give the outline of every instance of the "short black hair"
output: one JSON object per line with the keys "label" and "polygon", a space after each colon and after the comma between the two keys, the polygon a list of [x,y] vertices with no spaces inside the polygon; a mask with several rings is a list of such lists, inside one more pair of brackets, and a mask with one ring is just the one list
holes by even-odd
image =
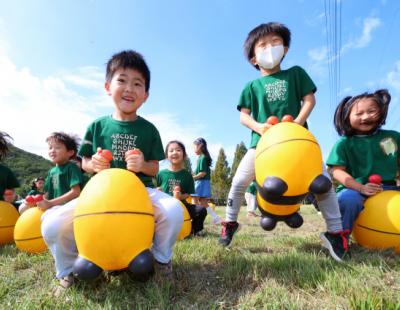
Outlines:
{"label": "short black hair", "polygon": [[350,113],[354,105],[362,99],[369,98],[374,100],[377,104],[380,110],[380,114],[377,122],[377,126],[371,131],[375,131],[385,124],[388,111],[388,107],[391,101],[391,97],[387,89],[380,89],[372,93],[366,92],[356,96],[347,96],[340,102],[335,111],[334,120],[334,125],[336,130],[340,136],[352,136],[356,134],[355,130],[351,127],[350,120]]}
{"label": "short black hair", "polygon": [[145,81],[145,89],[148,93],[150,86],[150,71],[142,55],[136,51],[130,50],[125,50],[118,53],[114,54],[111,58],[107,63],[106,72],[106,81],[111,82],[112,77],[118,69],[132,69],[136,70],[141,73]]}
{"label": "short black hair", "polygon": [[6,155],[9,150],[9,144],[11,143],[12,137],[5,132],[0,131],[0,160],[2,160]]}
{"label": "short black hair", "polygon": [[75,152],[74,153],[71,157],[70,159],[72,159],[76,157],[78,151],[79,143],[80,139],[75,135],[69,134],[67,134],[63,132],[53,132],[46,140],[47,143],[50,143],[52,141],[56,141],[61,143],[64,144],[68,152],[69,151],[71,150]]}
{"label": "short black hair", "polygon": [[[258,40],[263,37],[269,34],[275,34],[279,35],[282,39],[285,47],[289,47],[291,40],[291,33],[289,29],[283,24],[278,22],[270,22],[261,24],[249,32],[244,44],[244,53],[249,63],[255,55],[254,48]],[[254,66],[259,70],[258,64]]]}

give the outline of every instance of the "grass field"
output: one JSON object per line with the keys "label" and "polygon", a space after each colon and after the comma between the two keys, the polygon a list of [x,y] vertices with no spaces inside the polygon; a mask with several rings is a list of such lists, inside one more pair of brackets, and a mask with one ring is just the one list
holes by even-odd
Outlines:
{"label": "grass field", "polygon": [[[14,245],[0,246],[0,309],[70,309],[270,309],[400,309],[400,257],[390,250],[384,251],[371,251],[363,249],[354,244],[351,248],[351,259],[344,264],[337,263],[320,247],[318,234],[326,228],[321,216],[310,206],[304,206],[301,211],[306,223],[300,229],[293,230],[280,223],[273,232],[265,232],[259,227],[258,220],[248,220],[245,216],[245,208],[242,208],[239,221],[244,225],[234,240],[231,250],[224,249],[217,245],[220,228],[206,224],[206,237],[197,237],[178,242],[176,246],[173,263],[174,271],[174,279],[167,283],[154,278],[145,283],[132,282],[125,272],[118,275],[105,275],[95,282],[88,284],[81,282],[63,294],[56,298],[53,293],[55,285],[53,262],[49,253],[38,255],[29,255],[19,252]],[[224,208],[220,207],[216,210],[221,216],[224,212]]]}

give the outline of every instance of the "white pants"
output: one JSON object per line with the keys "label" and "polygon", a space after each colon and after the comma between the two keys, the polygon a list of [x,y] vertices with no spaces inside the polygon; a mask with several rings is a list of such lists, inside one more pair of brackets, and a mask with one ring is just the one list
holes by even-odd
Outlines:
{"label": "white pants", "polygon": [[[46,211],[42,216],[42,224],[41,228],[43,237],[55,261],[56,277],[61,278],[66,276],[72,272],[74,262],[78,255],[73,232],[73,216],[77,201],[77,198],[64,205],[60,206],[56,206]],[[152,188],[146,188],[154,207],[155,225],[155,233],[153,241],[152,252],[156,260],[162,263],[167,263],[171,260],[173,252],[172,250],[183,223],[183,209],[178,200],[162,192]]]}
{"label": "white pants", "polygon": [[[255,178],[255,149],[251,148],[246,153],[239,164],[232,182],[228,197],[228,203],[226,209],[226,221],[237,221],[239,211],[243,196],[246,190],[246,189]],[[328,192],[320,195],[316,195],[321,212],[327,226],[327,230],[330,232],[337,232],[342,230],[341,215],[336,194],[332,187]],[[326,170],[324,162],[323,164],[323,174],[330,179],[330,177]]]}

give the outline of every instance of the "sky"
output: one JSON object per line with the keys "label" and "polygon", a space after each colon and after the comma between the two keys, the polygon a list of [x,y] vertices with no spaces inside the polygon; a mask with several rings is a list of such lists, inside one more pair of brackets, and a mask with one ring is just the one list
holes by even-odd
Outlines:
{"label": "sky", "polygon": [[[306,70],[317,86],[316,105],[309,119],[309,128],[319,142],[325,159],[338,137],[333,126],[333,115],[338,101],[344,97],[387,87],[392,96],[387,123],[384,128],[400,131],[400,44],[397,38],[400,32],[400,2],[396,0],[340,0],[340,20],[336,19],[337,56],[331,53],[333,14],[329,9],[335,5],[335,0],[273,0],[251,1],[213,0],[125,1],[81,0],[37,1],[23,0],[10,1],[0,0],[0,129],[13,137],[15,146],[48,158],[46,139],[53,131],[62,131],[83,136],[88,125],[96,118],[113,112],[113,104],[104,91],[105,64],[112,55],[124,49],[134,49],[143,55],[151,70],[150,97],[137,113],[155,124],[159,130],[164,144],[173,139],[184,141],[192,162],[196,160],[191,143],[200,136],[206,139],[212,156],[216,161],[220,148],[224,148],[229,163],[232,162],[236,145],[243,141],[248,147],[250,140],[250,130],[241,125],[236,107],[242,89],[247,82],[258,78],[260,74],[247,61],[243,53],[243,44],[249,32],[261,23],[276,21],[286,24],[292,33],[292,44],[281,66],[283,70],[298,64]],[[336,68],[336,86],[332,84],[333,68]]]}

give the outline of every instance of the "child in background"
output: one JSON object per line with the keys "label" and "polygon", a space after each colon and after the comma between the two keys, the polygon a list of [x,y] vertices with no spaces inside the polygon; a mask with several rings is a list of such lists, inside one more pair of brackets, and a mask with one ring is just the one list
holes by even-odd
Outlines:
{"label": "child in background", "polygon": [[202,206],[206,208],[207,212],[212,218],[212,224],[218,225],[222,222],[220,218],[215,212],[208,204],[209,199],[211,196],[211,183],[210,185],[211,172],[210,168],[212,164],[212,160],[207,147],[207,142],[202,138],[198,138],[193,142],[194,146],[194,150],[195,154],[199,156],[197,162],[196,168],[193,174],[193,178],[195,181],[195,192],[192,196],[194,200],[194,204]]}
{"label": "child in background", "polygon": [[256,217],[259,216],[255,213],[257,209],[256,194],[257,192],[256,183],[254,180],[247,188],[245,194],[245,198],[247,206],[247,217],[249,218]]}
{"label": "child in background", "polygon": [[[45,140],[48,144],[48,151],[49,157],[55,166],[51,168],[47,175],[44,186],[44,191],[45,193],[42,201],[36,203],[37,207],[43,211],[47,211],[42,215],[42,222],[53,212],[62,207],[68,202],[78,197],[80,193],[83,180],[82,178],[82,174],[75,164],[74,164],[69,161],[77,155],[78,139],[72,136],[62,132],[54,132]],[[29,207],[33,207],[35,203],[28,203],[25,199],[24,203],[20,205],[19,210],[21,214],[26,211]],[[48,244],[50,251],[54,252],[57,251]]]}
{"label": "child in background", "polygon": [[34,179],[31,185],[31,189],[28,193],[27,195],[33,195],[44,194],[44,190],[45,178],[41,177],[36,177],[38,178]]}
{"label": "child in background", "polygon": [[[382,89],[372,93],[364,93],[355,97],[348,96],[340,102],[335,112],[334,122],[336,130],[341,137],[336,143],[330,153],[327,163],[331,168],[332,175],[340,184],[337,188],[340,209],[342,216],[343,228],[351,231],[355,221],[362,210],[365,199],[384,190],[400,190],[396,183],[400,169],[400,133],[396,131],[380,129],[385,122],[391,97],[387,90]],[[373,173],[381,176],[381,184],[375,184],[368,180]]]}
{"label": "child in background", "polygon": [[[102,117],[94,121],[88,128],[79,152],[83,159],[82,165],[84,170],[89,173],[97,173],[105,169],[114,168],[126,169],[136,174],[145,186],[154,208],[155,228],[152,250],[156,263],[156,272],[168,278],[172,277],[172,263],[173,247],[183,224],[183,211],[179,201],[168,195],[155,189],[151,179],[158,173],[159,160],[165,159],[161,139],[158,131],[154,125],[137,114],[138,109],[143,105],[149,96],[150,78],[150,71],[142,56],[134,51],[128,50],[115,54],[107,63],[105,88],[106,92],[112,99],[114,106],[113,114]],[[68,288],[75,282],[72,273],[73,265],[78,255],[73,232],[73,215],[77,200],[73,200],[62,209],[45,219],[42,224],[42,232],[45,239],[57,250],[53,255],[56,267],[56,276],[60,281],[61,287]],[[113,157],[110,161],[97,152],[102,149],[111,150]],[[127,154],[127,151],[133,149],[137,151]]]}
{"label": "child in background", "polygon": [[[281,63],[289,48],[291,37],[290,31],[284,24],[272,22],[266,24],[262,24],[252,30],[248,35],[244,45],[245,54],[249,62],[261,73],[261,77],[248,83],[242,91],[237,108],[240,112],[240,122],[251,130],[251,141],[250,148],[242,159],[233,178],[231,188],[228,195],[228,201],[226,211],[226,219],[222,224],[221,236],[219,241],[222,246],[229,246],[235,233],[240,228],[237,219],[245,190],[255,178],[255,149],[262,134],[273,125],[267,123],[268,117],[275,116],[281,119],[285,115],[291,115],[297,124],[307,127],[306,121],[315,104],[315,98],[316,86],[306,72],[298,65],[285,70],[281,70]],[[347,250],[347,241],[343,232],[340,213],[336,196],[332,188],[328,193],[319,196],[318,198],[323,217],[327,225],[327,231],[320,236],[332,257],[340,263]],[[325,170],[324,175],[329,176]]]}
{"label": "child in background", "polygon": [[[0,200],[6,201],[10,203],[14,202],[15,198],[15,188],[19,187],[20,185],[17,179],[12,171],[6,166],[0,163]],[[8,145],[12,139],[7,133],[0,131],[0,162],[4,158],[9,150]]]}
{"label": "child in background", "polygon": [[166,147],[165,154],[166,158],[170,161],[170,168],[162,170],[157,174],[156,179],[157,186],[164,192],[174,197],[182,202],[188,210],[192,220],[192,233],[197,236],[202,231],[204,227],[203,225],[207,212],[204,207],[191,204],[185,200],[194,192],[194,181],[192,176],[188,170],[184,169],[184,161],[187,157],[185,146],[180,142],[175,140],[169,142]]}

